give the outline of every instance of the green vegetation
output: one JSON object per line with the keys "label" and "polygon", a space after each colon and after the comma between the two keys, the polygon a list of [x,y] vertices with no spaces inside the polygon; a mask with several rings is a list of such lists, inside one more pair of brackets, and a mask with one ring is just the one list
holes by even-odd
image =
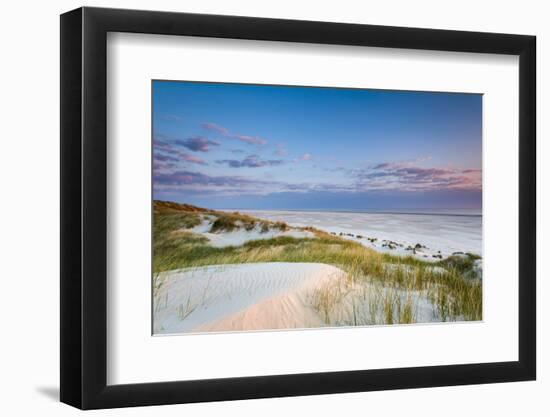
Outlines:
{"label": "green vegetation", "polygon": [[[154,273],[182,268],[229,264],[264,262],[312,262],[333,265],[347,272],[347,282],[326,286],[314,292],[310,301],[327,325],[338,323],[340,325],[411,323],[417,322],[417,301],[420,297],[429,301],[438,320],[482,320],[482,285],[480,279],[472,279],[475,262],[479,257],[471,254],[457,255],[435,262],[426,262],[413,257],[402,257],[379,253],[354,241],[348,240],[311,228],[304,228],[314,234],[314,238],[297,238],[286,236],[250,241],[241,246],[217,247],[209,246],[207,238],[187,230],[202,223],[201,216],[210,216],[212,221],[211,232],[231,231],[240,228],[251,230],[257,227],[266,233],[270,228],[289,229],[286,224],[265,221],[239,213],[216,212],[185,205],[180,209],[161,203],[154,211]],[[181,314],[188,312],[186,307]],[[346,306],[343,314],[342,305]]]}
{"label": "green vegetation", "polygon": [[211,232],[214,233],[224,231],[232,231],[241,227],[248,231],[252,230],[259,225],[262,231],[267,232],[269,229],[269,222],[236,212],[230,213],[220,212],[212,225]]}
{"label": "green vegetation", "polygon": [[155,200],[153,203],[154,207],[154,214],[160,213],[179,212],[194,212],[201,213],[211,212],[209,209],[202,208],[187,204],[175,203],[175,202]]}
{"label": "green vegetation", "polygon": [[481,257],[477,255],[469,253],[464,254],[456,254],[449,257],[439,262],[442,267],[449,269],[453,269],[468,277],[475,277],[475,274],[471,274],[475,266],[475,261],[481,259]]}

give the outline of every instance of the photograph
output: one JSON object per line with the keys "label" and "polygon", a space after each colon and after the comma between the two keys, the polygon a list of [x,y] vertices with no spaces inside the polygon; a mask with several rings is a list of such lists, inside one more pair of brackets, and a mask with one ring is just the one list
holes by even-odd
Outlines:
{"label": "photograph", "polygon": [[476,321],[482,320],[482,94],[477,94],[153,80],[152,85],[152,213],[152,307],[154,335],[271,330]]}
{"label": "photograph", "polygon": [[[363,410],[385,414],[390,403],[398,413],[450,410],[463,417],[473,406],[486,413],[535,415],[543,404],[537,346],[549,336],[540,330],[537,272],[544,261],[540,241],[541,156],[537,150],[540,36],[550,33],[543,16],[522,5],[494,16],[494,7],[476,10],[477,21],[467,7],[455,8],[451,14],[415,4],[400,18],[396,6],[375,5],[326,9],[292,3],[290,10],[259,11],[229,4],[153,10],[144,4],[134,9],[97,7],[62,7],[57,34],[44,28],[52,23],[46,11],[33,21],[44,36],[27,35],[30,44],[50,39],[58,48],[54,63],[26,83],[7,83],[18,92],[9,102],[21,119],[9,138],[19,138],[22,125],[40,132],[7,143],[22,143],[22,152],[9,152],[9,176],[20,195],[8,192],[8,209],[28,214],[22,222],[5,215],[13,229],[10,282],[22,282],[21,290],[6,293],[30,295],[30,308],[21,308],[20,297],[7,297],[10,313],[27,336],[15,337],[17,349],[51,339],[50,348],[29,367],[16,360],[7,380],[26,381],[37,386],[32,397],[13,396],[13,411],[36,400],[39,409],[58,392],[59,401],[78,410],[123,408],[148,413],[154,405],[178,416],[184,408],[217,416],[233,403],[237,414],[263,415],[268,400],[272,415]],[[19,276],[29,262],[56,267],[57,286],[36,273],[38,288]],[[23,84],[38,101],[61,101],[45,107],[49,122],[29,123],[28,94],[21,94]],[[59,230],[34,233],[35,219],[51,196],[55,221],[38,222],[41,227],[59,224]],[[21,60],[40,62],[47,48],[23,48],[14,43]],[[40,165],[56,168],[55,191],[46,187]],[[59,128],[59,146],[50,146],[44,127]],[[31,171],[34,188],[21,182],[19,172]],[[47,242],[29,256],[29,239]],[[37,65],[16,65],[20,73]],[[60,239],[57,256],[51,240]],[[22,233],[22,225],[29,225],[32,233]]]}

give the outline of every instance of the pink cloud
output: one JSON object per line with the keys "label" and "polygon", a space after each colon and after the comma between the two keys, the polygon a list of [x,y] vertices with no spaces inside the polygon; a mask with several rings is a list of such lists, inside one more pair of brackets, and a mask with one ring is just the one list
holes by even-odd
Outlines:
{"label": "pink cloud", "polygon": [[202,127],[207,130],[213,131],[227,138],[232,139],[238,140],[248,144],[257,145],[265,145],[269,142],[262,138],[256,136],[252,136],[232,133],[226,128],[222,126],[218,125],[214,123],[202,123]]}
{"label": "pink cloud", "polygon": [[417,164],[421,160],[379,163],[367,169],[356,172],[357,180],[357,185],[364,190],[389,190],[412,191],[451,190],[474,191],[480,191],[482,187],[481,169],[461,169],[449,167],[424,167]]}
{"label": "pink cloud", "polygon": [[217,125],[213,123],[204,123],[201,125],[204,129],[214,131],[221,134],[225,136],[229,135],[229,130],[221,126]]}
{"label": "pink cloud", "polygon": [[202,165],[207,165],[206,161],[196,156],[184,153],[181,153],[181,158],[186,161],[189,162]]}

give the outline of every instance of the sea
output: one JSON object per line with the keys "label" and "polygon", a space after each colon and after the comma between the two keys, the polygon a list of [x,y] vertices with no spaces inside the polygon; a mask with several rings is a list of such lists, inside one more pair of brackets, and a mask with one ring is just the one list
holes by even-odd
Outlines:
{"label": "sea", "polygon": [[[436,255],[448,256],[458,252],[476,254],[482,256],[482,239],[483,225],[481,209],[385,209],[357,211],[295,210],[246,210],[240,209],[239,212],[272,221],[283,221],[292,226],[299,227],[312,226],[330,233],[359,241],[367,246],[371,246],[383,251],[395,251],[401,253],[409,246],[422,245],[428,257]],[[383,243],[394,242],[398,248],[392,249]]]}

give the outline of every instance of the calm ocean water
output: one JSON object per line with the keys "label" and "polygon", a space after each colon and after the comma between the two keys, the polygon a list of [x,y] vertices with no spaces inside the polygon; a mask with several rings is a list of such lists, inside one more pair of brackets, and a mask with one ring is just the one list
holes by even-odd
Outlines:
{"label": "calm ocean water", "polygon": [[434,210],[430,211],[418,209],[406,212],[402,210],[359,211],[308,211],[286,210],[238,210],[245,213],[268,220],[283,221],[293,226],[299,227],[312,226],[328,232],[339,233],[348,233],[376,238],[380,240],[389,240],[404,244],[413,246],[418,243],[426,246],[435,252],[440,251],[444,255],[449,255],[455,252],[470,252],[482,255],[482,221],[481,210],[462,209],[458,210]]}

